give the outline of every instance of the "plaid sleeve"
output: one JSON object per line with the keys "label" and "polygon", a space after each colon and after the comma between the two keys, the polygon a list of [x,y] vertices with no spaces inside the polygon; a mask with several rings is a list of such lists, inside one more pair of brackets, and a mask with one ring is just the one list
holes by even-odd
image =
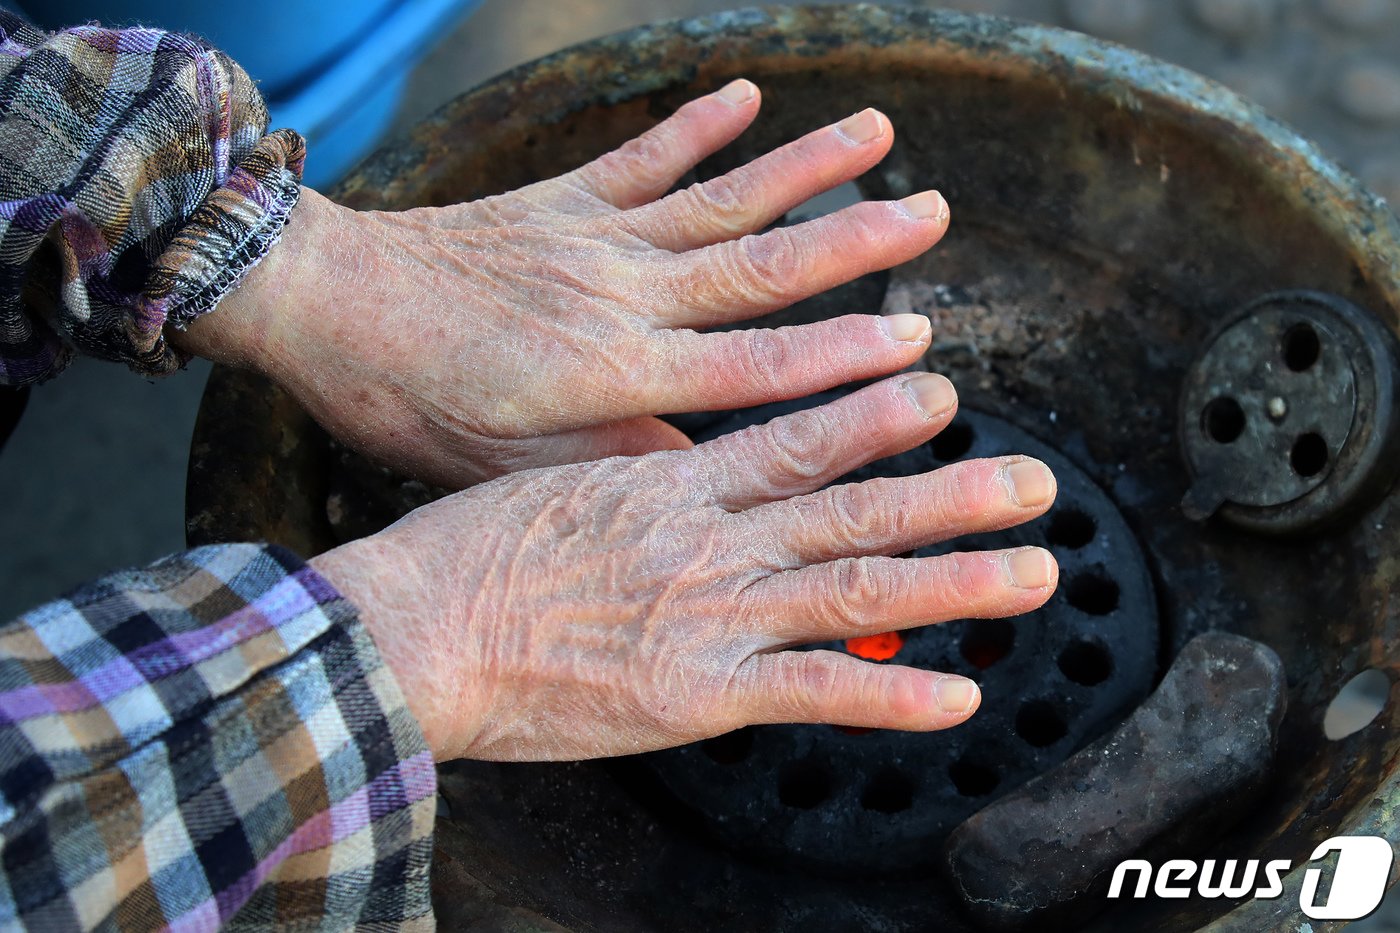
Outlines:
{"label": "plaid sleeve", "polygon": [[274,546],[222,545],[191,550],[140,570],[111,575],[0,627],[0,925],[50,929],[273,927],[431,928],[428,879],[435,800],[435,769],[421,732],[352,606],[290,552]]}
{"label": "plaid sleeve", "polygon": [[44,380],[61,370],[75,351],[123,362],[146,376],[175,371],[185,360],[164,338],[165,325],[182,326],[213,307],[277,241],[298,198],[304,151],[303,138],[288,129],[267,134],[268,111],[252,80],[231,59],[197,39],[153,29],[83,26],[45,35],[0,10],[0,386],[21,386]]}

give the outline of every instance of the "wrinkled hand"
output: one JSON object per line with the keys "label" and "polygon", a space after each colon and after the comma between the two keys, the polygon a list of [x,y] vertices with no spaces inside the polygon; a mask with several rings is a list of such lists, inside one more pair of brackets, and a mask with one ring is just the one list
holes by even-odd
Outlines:
{"label": "wrinkled hand", "polygon": [[799,644],[866,635],[959,618],[1014,615],[1039,607],[1056,587],[1057,567],[1048,552],[1035,548],[910,559],[883,557],[968,533],[1004,528],[1043,514],[1055,496],[1055,481],[1043,463],[1018,457],[960,462],[929,474],[820,488],[859,466],[924,442],[952,420],[957,400],[946,378],[900,375],[828,404],[711,441],[694,448],[516,473],[425,506],[383,532],[316,557],[311,563],[358,606],[438,758],[559,759],[625,754],[680,744],[760,722],[817,722],[913,730],[948,728],[972,714],[980,700],[976,685],[961,677],[861,660],[841,652],[779,650]]}
{"label": "wrinkled hand", "polygon": [[233,295],[180,338],[195,353],[259,369],[286,387],[330,432],[373,458],[422,479],[456,487],[523,468],[690,446],[685,436],[651,415],[739,407],[803,395],[849,381],[892,373],[913,363],[929,344],[929,325],[921,316],[852,315],[795,328],[702,333],[695,329],[751,318],[923,253],[945,232],[950,212],[937,192],[924,192],[897,202],[866,202],[800,225],[751,235],[810,197],[868,171],[888,152],[894,134],[886,118],[871,109],[824,128],[721,177],[662,197],[693,164],[733,140],[756,116],[760,99],[755,85],[742,81],[690,103],[649,132],[574,172],[504,195],[450,207],[379,213],[348,211],[307,190],[285,237]]}

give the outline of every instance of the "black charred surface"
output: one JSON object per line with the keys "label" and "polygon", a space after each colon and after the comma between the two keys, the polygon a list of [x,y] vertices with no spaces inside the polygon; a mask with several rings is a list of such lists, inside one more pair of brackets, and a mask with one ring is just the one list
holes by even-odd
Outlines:
{"label": "black charred surface", "polygon": [[1287,706],[1285,673],[1277,655],[1266,646],[1237,635],[1216,632],[1198,636],[1183,649],[1158,689],[1118,728],[1068,760],[968,819],[948,840],[947,867],[966,908],[979,923],[992,930],[1065,928],[1106,906],[1109,876],[1120,861],[1170,848],[1169,857],[1195,852],[1225,831],[1246,809],[1247,798],[1264,784],[1273,762],[1280,724]]}

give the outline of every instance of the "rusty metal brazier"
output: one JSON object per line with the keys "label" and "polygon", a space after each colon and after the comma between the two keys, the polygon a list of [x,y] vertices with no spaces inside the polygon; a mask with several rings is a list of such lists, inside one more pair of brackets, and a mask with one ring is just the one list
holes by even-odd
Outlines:
{"label": "rusty metal brazier", "polygon": [[[1323,530],[1281,538],[1223,520],[1189,521],[1180,507],[1192,479],[1178,444],[1178,403],[1186,376],[1220,322],[1261,295],[1293,288],[1339,296],[1393,332],[1400,323],[1400,229],[1392,212],[1291,131],[1215,83],[1125,49],[1060,30],[962,14],[852,6],[747,11],[646,27],[572,48],[505,74],[466,94],[362,165],[336,195],[355,208],[393,209],[474,199],[561,173],[637,134],[690,98],[744,75],[764,88],[764,113],[740,141],[696,169],[704,179],[866,105],[882,108],[898,130],[892,154],[858,183],[864,196],[883,199],[937,186],[951,203],[955,221],[946,240],[923,258],[787,312],[788,316],[919,310],[933,316],[936,341],[926,362],[956,383],[965,405],[1057,449],[1108,496],[1139,543],[1157,603],[1156,677],[1191,637],[1212,628],[1234,631],[1272,646],[1285,664],[1289,694],[1273,776],[1239,820],[1197,856],[1293,860],[1283,898],[1114,904],[1086,928],[1295,930],[1303,868],[1315,844],[1337,833],[1371,833],[1396,841],[1400,707],[1390,701],[1373,724],[1338,742],[1323,736],[1322,713],[1343,682],[1369,667],[1397,677],[1399,498],[1389,490]],[[621,930],[972,929],[937,872],[849,874],[734,849],[633,762],[511,766],[465,762],[445,767],[433,890],[444,929]],[[344,456],[286,395],[253,376],[216,369],[203,403],[191,460],[187,521],[191,541],[273,539],[309,556],[386,521],[428,491],[397,484]],[[937,775],[915,775],[885,794],[917,807],[920,781]],[[1021,700],[988,693],[983,709]]]}

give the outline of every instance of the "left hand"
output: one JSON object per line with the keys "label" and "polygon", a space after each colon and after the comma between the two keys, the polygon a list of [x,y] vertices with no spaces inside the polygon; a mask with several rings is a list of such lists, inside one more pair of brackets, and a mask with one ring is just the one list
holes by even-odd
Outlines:
{"label": "left hand", "polygon": [[192,352],[258,369],[285,387],[331,434],[400,472],[455,487],[524,468],[691,446],[688,438],[653,415],[752,406],[897,371],[915,362],[928,346],[931,328],[921,315],[851,315],[798,327],[702,333],[698,329],[757,316],[924,252],[945,233],[950,215],[942,197],[930,190],[896,202],[866,202],[800,225],[754,234],[804,200],[868,171],[889,151],[894,132],[884,115],[869,109],[804,137],[726,175],[662,197],[693,164],[734,139],[758,115],[759,90],[743,80],[685,106],[649,132],[573,172],[500,196],[448,207],[381,213],[349,211],[306,189],[284,237],[236,292],[177,338]]}
{"label": "left hand", "polygon": [[1053,594],[1059,575],[1053,555],[1040,548],[962,552],[922,558],[893,557],[926,544],[1015,525],[1042,515],[1056,498],[1055,480],[1044,464],[1022,457],[961,461],[928,474],[825,486],[866,463],[925,443],[955,417],[956,392],[941,375],[898,375],[822,406],[720,437],[694,448],[519,472],[427,504],[385,530],[314,557],[310,564],[355,605],[438,758],[572,759],[642,752],[694,741],[750,724],[800,722],[925,731],[955,726],[974,714],[981,696],[975,683],[957,675],[863,660],[841,651],[783,649],[961,619],[1011,616],[1037,609]]}

